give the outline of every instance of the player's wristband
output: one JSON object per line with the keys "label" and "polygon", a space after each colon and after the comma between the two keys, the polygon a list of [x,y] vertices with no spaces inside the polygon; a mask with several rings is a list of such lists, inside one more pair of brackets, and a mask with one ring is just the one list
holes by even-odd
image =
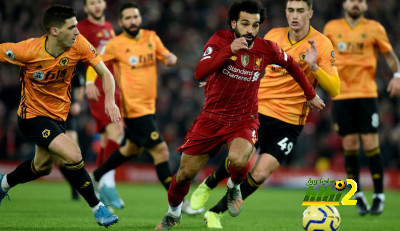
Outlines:
{"label": "player's wristband", "polygon": [[400,78],[400,72],[395,72],[393,76],[395,78]]}
{"label": "player's wristband", "polygon": [[86,84],[86,86],[90,84],[94,84],[94,82],[92,81],[87,81]]}

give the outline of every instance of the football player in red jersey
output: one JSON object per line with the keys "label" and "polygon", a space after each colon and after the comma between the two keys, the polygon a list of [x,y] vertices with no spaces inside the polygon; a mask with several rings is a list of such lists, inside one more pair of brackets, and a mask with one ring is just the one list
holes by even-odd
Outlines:
{"label": "football player in red jersey", "polygon": [[[103,83],[102,78],[97,78],[97,74],[92,71],[89,66],[86,76],[86,93],[89,103],[91,113],[96,123],[96,132],[100,133],[100,137],[101,148],[96,160],[96,166],[99,167],[110,155],[114,151],[119,148],[121,142],[124,134],[122,121],[115,123],[111,123],[110,119],[104,114],[104,104],[105,94],[101,87]],[[116,36],[111,22],[105,20],[106,0],[84,0],[84,10],[88,16],[83,20],[78,23],[78,29],[99,52],[103,49],[106,44],[111,38]],[[100,178],[99,182],[95,181],[93,176],[92,179],[95,183],[95,189],[99,194],[101,199],[105,204],[109,204],[118,209],[123,208],[124,203],[120,198],[115,187],[115,169],[109,171]],[[115,99],[115,103],[119,106],[120,91],[116,83]],[[112,65],[107,65],[110,70],[113,71]]]}
{"label": "football player in red jersey", "polygon": [[260,25],[265,19],[265,9],[258,0],[246,0],[242,1],[235,1],[229,9],[229,23],[231,30],[219,30],[210,38],[205,47],[203,56],[197,66],[195,72],[195,80],[203,80],[208,77],[205,93],[206,99],[200,115],[196,118],[183,143],[178,149],[182,154],[180,166],[178,171],[173,178],[168,192],[169,210],[156,229],[169,229],[180,221],[182,201],[189,190],[191,181],[209,158],[217,154],[221,145],[225,144],[228,149],[228,154],[230,162],[229,166],[231,177],[228,181],[228,187],[227,192],[229,213],[233,216],[238,216],[242,207],[242,199],[239,185],[245,178],[249,169],[248,158],[253,149],[257,139],[258,119],[258,100],[257,95],[263,70],[270,64],[275,64],[284,67],[296,80],[302,88],[309,105],[322,110],[325,106],[323,102],[316,94],[302,70],[295,61],[274,42],[261,39],[257,36]]}

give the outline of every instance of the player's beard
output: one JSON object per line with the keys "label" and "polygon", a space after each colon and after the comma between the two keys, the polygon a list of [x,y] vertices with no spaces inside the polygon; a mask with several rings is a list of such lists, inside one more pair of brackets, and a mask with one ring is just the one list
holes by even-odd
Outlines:
{"label": "player's beard", "polygon": [[90,16],[94,18],[96,20],[101,20],[104,16],[104,11],[100,16],[96,16],[96,14],[89,12]]}
{"label": "player's beard", "polygon": [[136,28],[138,29],[134,31],[129,30],[131,29],[125,26],[123,26],[123,30],[128,34],[133,37],[136,37],[139,32],[141,28],[142,27],[138,26]]}
{"label": "player's beard", "polygon": [[254,41],[255,40],[255,36],[254,36],[251,34],[247,34],[241,35],[237,29],[237,26],[234,30],[234,31],[236,38],[243,37],[251,36],[252,38],[251,40],[247,40],[246,38],[246,42],[248,43],[248,47],[250,47]]}
{"label": "player's beard", "polygon": [[354,11],[354,13],[352,10],[355,9],[354,7],[351,11],[349,11],[347,12],[348,16],[352,18],[354,20],[360,18],[362,15],[362,13],[360,9],[358,8],[357,7],[358,11]]}

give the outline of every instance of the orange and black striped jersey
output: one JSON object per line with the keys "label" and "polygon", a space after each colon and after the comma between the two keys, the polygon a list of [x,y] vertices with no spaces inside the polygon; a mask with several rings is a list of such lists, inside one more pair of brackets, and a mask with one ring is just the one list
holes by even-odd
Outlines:
{"label": "orange and black striped jersey", "polygon": [[105,49],[102,53],[102,57],[105,62],[110,61],[114,61],[114,74],[119,86],[121,90],[121,108],[122,116],[126,118],[135,118],[150,114],[155,114],[155,103],[157,95],[157,68],[156,63],[157,59],[161,61],[166,60],[162,54],[166,54],[171,53],[164,46],[162,42],[155,32],[150,30],[140,29],[140,39],[136,40],[128,37],[123,33],[112,39],[106,44]]}
{"label": "orange and black striped jersey", "polygon": [[[306,75],[308,79],[314,88],[318,85],[318,79],[325,80],[329,78],[333,79],[334,84],[329,83],[326,88],[331,88],[333,92],[338,92],[340,87],[340,83],[335,64],[334,54],[332,45],[328,38],[310,26],[309,34],[300,41],[293,43],[288,39],[289,28],[276,28],[271,30],[265,35],[264,39],[274,41],[288,54],[297,62]],[[295,80],[285,69],[277,65],[268,65],[265,74],[261,81],[260,88],[258,93],[259,113],[265,115],[269,116],[294,125],[304,125],[309,111],[304,94],[303,90]],[[306,49],[310,49],[310,45],[307,40],[313,40],[316,42],[318,54],[317,64],[320,68],[314,74],[305,61]]]}
{"label": "orange and black striped jersey", "polygon": [[331,40],[335,50],[338,69],[342,84],[341,92],[334,100],[361,98],[374,98],[378,97],[377,86],[375,80],[378,53],[378,49],[383,53],[387,53],[393,49],[388,39],[387,34],[384,28],[379,22],[363,18],[359,24],[353,28],[348,25],[344,18],[329,21],[324,28],[324,34]]}
{"label": "orange and black striped jersey", "polygon": [[20,79],[22,86],[21,99],[18,111],[19,118],[27,119],[39,116],[45,116],[60,121],[65,121],[68,115],[71,101],[71,79],[74,77],[78,61],[82,61],[93,66],[99,63],[101,59],[94,48],[91,45],[81,34],[77,36],[73,47],[66,49],[59,57],[54,57],[46,51],[45,46],[47,35],[41,37],[29,39],[18,43],[6,43],[0,44],[0,61],[14,64],[20,66]]}

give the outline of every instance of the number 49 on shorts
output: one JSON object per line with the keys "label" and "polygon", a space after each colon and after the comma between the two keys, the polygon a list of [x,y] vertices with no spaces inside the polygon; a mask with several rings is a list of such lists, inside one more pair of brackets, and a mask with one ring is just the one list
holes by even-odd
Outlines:
{"label": "number 49 on shorts", "polygon": [[284,155],[288,155],[291,151],[294,145],[293,142],[287,142],[289,139],[286,137],[284,138],[280,141],[277,144],[280,146],[281,150],[286,154]]}

